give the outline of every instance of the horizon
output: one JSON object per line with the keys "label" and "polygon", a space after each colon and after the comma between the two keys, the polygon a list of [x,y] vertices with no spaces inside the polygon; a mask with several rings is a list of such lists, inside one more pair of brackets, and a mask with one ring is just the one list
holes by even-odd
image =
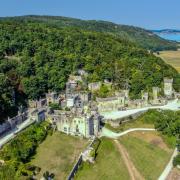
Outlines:
{"label": "horizon", "polygon": [[151,30],[168,29],[180,29],[180,24],[178,20],[180,16],[180,12],[178,7],[180,7],[180,2],[177,0],[171,0],[171,2],[165,2],[162,0],[140,0],[137,2],[133,2],[129,0],[125,1],[118,2],[115,0],[110,1],[106,0],[101,0],[97,1],[93,0],[90,2],[84,2],[83,0],[79,0],[75,2],[71,0],[51,0],[51,2],[47,0],[41,1],[43,0],[38,1],[32,0],[29,2],[24,2],[19,0],[15,0],[12,2],[9,0],[4,0],[1,2],[0,13],[0,17],[5,17],[24,16],[31,15],[60,16],[67,17],[84,20],[99,20],[111,22],[118,24],[130,25],[147,29]]}

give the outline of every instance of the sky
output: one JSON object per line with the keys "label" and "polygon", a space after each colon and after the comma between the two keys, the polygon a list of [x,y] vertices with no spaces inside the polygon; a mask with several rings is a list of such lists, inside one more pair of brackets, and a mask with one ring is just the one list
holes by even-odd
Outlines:
{"label": "sky", "polygon": [[0,0],[0,17],[12,16],[31,15],[50,15],[71,17],[83,19],[88,20],[104,20],[114,22],[118,24],[124,24],[137,26],[142,27],[148,29],[160,29],[167,28],[180,29],[180,0]]}

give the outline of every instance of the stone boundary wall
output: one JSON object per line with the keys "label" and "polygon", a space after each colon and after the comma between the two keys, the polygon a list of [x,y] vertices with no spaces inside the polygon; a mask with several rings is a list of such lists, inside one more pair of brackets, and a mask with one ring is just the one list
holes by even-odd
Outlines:
{"label": "stone boundary wall", "polygon": [[68,180],[73,180],[74,177],[77,172],[79,167],[82,163],[83,160],[82,155],[81,153],[76,163],[70,173],[67,179]]}
{"label": "stone boundary wall", "polygon": [[18,115],[12,118],[7,120],[2,124],[0,124],[0,136],[2,136],[13,129],[18,125],[25,121],[28,117],[28,111],[23,112],[22,114],[18,114]]}
{"label": "stone boundary wall", "polygon": [[106,122],[104,123],[109,123],[110,125],[115,127],[121,125],[119,124],[124,123],[130,121],[131,121],[137,118],[146,112],[148,110],[143,110],[145,111],[138,112],[131,115],[129,115],[125,117],[119,118],[115,120],[108,119],[104,121]]}
{"label": "stone boundary wall", "polygon": [[[74,177],[78,170],[80,165],[81,165],[83,161],[83,157],[82,153],[81,153],[77,161],[73,167],[67,179],[68,180],[73,180]],[[87,148],[91,147],[95,140],[95,139],[94,137],[91,143],[90,143],[86,149],[89,149]]]}
{"label": "stone boundary wall", "polygon": [[4,123],[0,125],[0,136],[1,136],[7,132],[11,130],[11,126],[9,122],[4,122]]}

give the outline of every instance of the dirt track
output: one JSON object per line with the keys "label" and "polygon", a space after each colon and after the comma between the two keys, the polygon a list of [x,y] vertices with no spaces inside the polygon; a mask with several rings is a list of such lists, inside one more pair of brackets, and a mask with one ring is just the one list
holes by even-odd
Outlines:
{"label": "dirt track", "polygon": [[130,176],[132,180],[144,180],[144,179],[137,169],[136,168],[133,163],[130,159],[130,158],[126,150],[120,143],[118,140],[114,140],[114,142],[115,142],[118,149],[127,168]]}

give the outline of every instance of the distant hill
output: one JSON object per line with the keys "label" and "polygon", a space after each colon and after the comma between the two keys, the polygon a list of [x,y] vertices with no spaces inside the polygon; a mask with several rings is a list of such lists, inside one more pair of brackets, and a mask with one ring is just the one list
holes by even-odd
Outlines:
{"label": "distant hill", "polygon": [[159,33],[172,34],[180,34],[180,30],[174,29],[163,29],[161,30],[153,30],[151,31],[155,33]]}
{"label": "distant hill", "polygon": [[0,20],[12,21],[13,20],[17,21],[34,22],[34,21],[47,24],[50,25],[63,28],[64,27],[72,27],[81,28],[79,29],[108,33],[117,36],[128,41],[130,41],[143,48],[154,51],[167,50],[176,50],[178,45],[174,42],[166,40],[160,37],[151,31],[147,30],[137,27],[125,25],[121,25],[110,22],[104,21],[88,20],[88,21],[72,18],[57,16],[40,16],[28,15],[30,16],[10,17],[4,18],[0,18]]}

